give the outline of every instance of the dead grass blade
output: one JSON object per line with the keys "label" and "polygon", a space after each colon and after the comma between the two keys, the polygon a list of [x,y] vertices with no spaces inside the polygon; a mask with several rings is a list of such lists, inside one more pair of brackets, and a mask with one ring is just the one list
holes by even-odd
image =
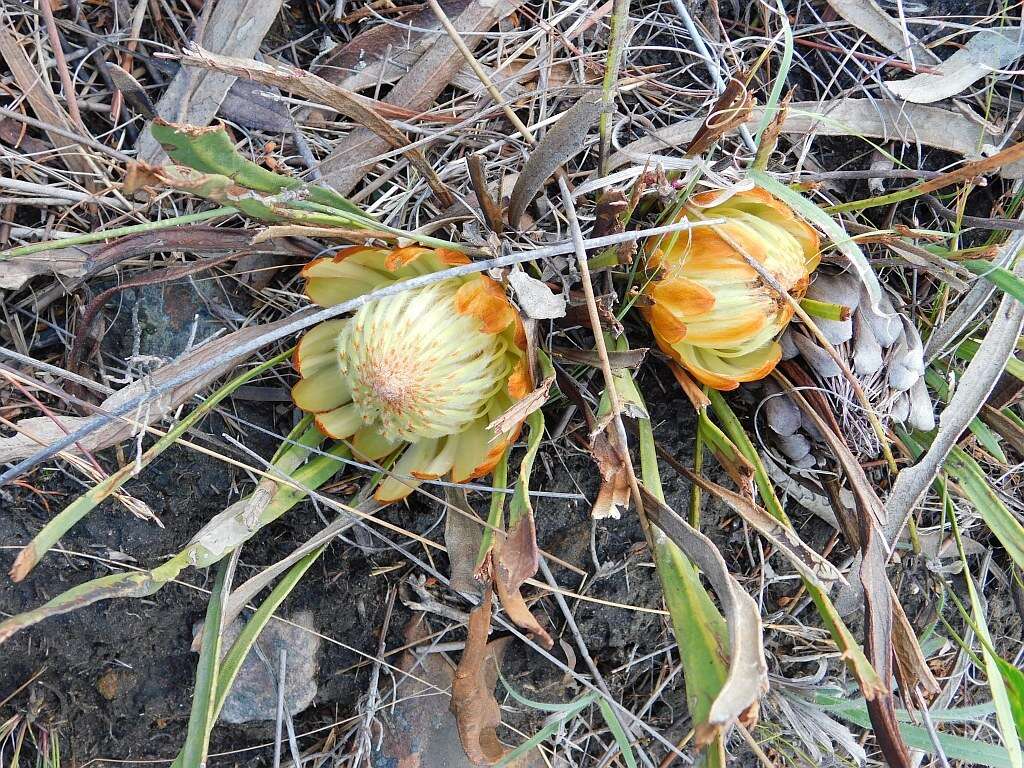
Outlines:
{"label": "dead grass blade", "polygon": [[[453,42],[446,36],[440,36],[416,61],[385,99],[385,103],[418,112],[427,111],[441,92],[463,66],[463,61]],[[375,158],[387,151],[388,144],[367,129],[358,129],[352,131],[338,143],[321,165],[324,182],[342,194],[346,194],[361,181],[371,169]],[[474,0],[452,21],[466,43],[473,47],[481,41],[481,35],[501,18],[515,11],[520,3],[516,0],[505,2],[490,2],[486,0]]]}
{"label": "dead grass blade", "polygon": [[[6,13],[0,15],[0,53],[21,91],[41,122],[78,132],[78,128],[56,99],[47,77],[41,75],[37,67],[29,59],[25,52],[28,46],[22,43],[20,36],[8,26],[8,17]],[[96,175],[96,170],[82,150],[81,145],[68,137],[64,132],[46,131],[52,146],[59,150],[62,158],[69,169],[84,176],[87,190],[92,186],[89,181]]]}
{"label": "dead grass blade", "polygon": [[442,206],[447,207],[454,203],[451,193],[418,149],[409,148],[410,140],[386,120],[382,113],[387,106],[331,83],[316,75],[294,67],[280,64],[276,65],[253,60],[217,55],[194,44],[182,51],[181,58],[183,64],[242,77],[270,86],[274,86],[326,105],[369,129],[394,149],[401,150],[427,181]]}

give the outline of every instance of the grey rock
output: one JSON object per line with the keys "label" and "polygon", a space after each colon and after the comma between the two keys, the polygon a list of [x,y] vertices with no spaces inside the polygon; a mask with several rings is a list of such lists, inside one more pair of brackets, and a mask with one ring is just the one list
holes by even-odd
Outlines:
{"label": "grey rock", "polygon": [[[276,720],[278,692],[275,681],[279,663],[280,649],[286,649],[285,711],[293,716],[307,708],[313,701],[317,692],[318,652],[321,638],[314,632],[312,613],[300,612],[289,617],[287,621],[271,620],[256,641],[270,668],[253,647],[242,665],[221,711],[219,721],[234,724]],[[229,650],[244,626],[240,618],[236,620],[224,630],[222,645],[224,654]]]}

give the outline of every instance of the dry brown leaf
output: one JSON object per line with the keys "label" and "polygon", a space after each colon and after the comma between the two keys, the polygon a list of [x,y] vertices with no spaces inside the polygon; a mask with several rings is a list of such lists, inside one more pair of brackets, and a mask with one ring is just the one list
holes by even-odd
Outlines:
{"label": "dry brown leaf", "polygon": [[729,633],[729,669],[724,685],[710,708],[707,722],[698,725],[696,737],[699,744],[708,744],[736,720],[751,724],[756,718],[759,699],[768,690],[768,676],[763,641],[763,633],[758,605],[744,590],[729,572],[721,554],[712,542],[646,489],[641,487],[644,507],[650,520],[687,555],[706,577],[719,600]]}
{"label": "dry brown leaf", "polygon": [[492,589],[486,588],[482,601],[470,614],[467,641],[452,683],[451,710],[456,718],[460,739],[466,754],[472,762],[478,765],[492,765],[503,757],[505,749],[497,737],[496,730],[501,723],[500,711],[493,693],[494,681],[487,666],[497,667],[493,653],[489,654],[487,640],[490,627],[492,607]]}
{"label": "dry brown leaf", "polygon": [[[385,100],[388,104],[416,111],[426,111],[465,63],[451,39],[443,35],[435,39],[394,87]],[[324,182],[340,194],[346,195],[359,183],[364,180],[379,155],[387,152],[388,144],[365,128],[352,131],[338,143],[321,165]],[[521,1],[492,2],[488,0],[473,0],[452,22],[471,50],[482,40],[481,34],[489,29],[501,18],[515,11]]]}
{"label": "dry brown leaf", "polygon": [[[454,668],[442,653],[416,653],[411,649],[418,644],[428,649],[433,634],[423,613],[416,613],[405,629],[404,638],[408,649],[401,657],[398,666],[406,675],[398,675],[394,708],[389,707],[379,712],[384,727],[380,743],[373,755],[373,768],[471,768],[474,764],[468,758],[461,744],[456,721],[450,709],[450,699],[447,693],[453,679]],[[536,749],[511,764],[511,768],[542,768],[545,764]],[[499,663],[507,638],[488,644],[487,655]],[[486,671],[497,670],[496,664],[489,664]]]}
{"label": "dry brown leaf", "polygon": [[845,578],[829,561],[817,553],[801,540],[794,530],[782,524],[762,508],[746,497],[729,490],[696,474],[685,467],[679,466],[679,470],[692,482],[721,499],[764,537],[771,541],[800,573],[825,591],[835,582],[846,583]]}
{"label": "dry brown leaf", "polygon": [[[859,577],[864,590],[865,614],[865,649],[868,660],[877,672],[887,692],[867,700],[868,713],[880,747],[889,765],[895,768],[910,768],[909,753],[900,733],[896,719],[894,697],[892,692],[894,623],[893,618],[893,593],[885,571],[888,556],[879,524],[885,520],[884,507],[860,464],[836,429],[834,419],[831,424],[806,400],[802,391],[794,389],[785,377],[776,371],[776,376],[789,396],[812,421],[823,439],[830,447],[845,475],[854,499],[856,535],[863,561]],[[917,642],[913,636],[900,635],[900,642]],[[842,520],[846,510],[836,508],[834,513]],[[818,407],[826,410],[827,404],[818,401]]]}
{"label": "dry brown leaf", "polygon": [[484,529],[469,504],[465,489],[460,487],[445,486],[445,494],[447,503],[456,509],[447,509],[445,524],[445,542],[450,568],[449,580],[451,588],[457,591],[474,594],[481,594],[481,585],[479,580],[475,578],[477,556],[480,549]]}
{"label": "dry brown leaf", "polygon": [[539,551],[536,540],[536,532],[532,513],[526,512],[500,543],[496,542],[492,556],[494,585],[504,610],[516,625],[528,631],[547,649],[553,646],[552,638],[531,613],[520,592],[521,585],[535,574],[539,566]]}
{"label": "dry brown leaf", "polygon": [[594,89],[581,95],[578,100],[548,131],[533,149],[517,179],[511,195],[507,212],[508,223],[514,229],[518,229],[520,221],[529,204],[555,171],[584,147],[590,130],[597,122],[603,108],[600,90]]}
{"label": "dry brown leaf", "polygon": [[[155,423],[247,357],[232,352],[246,341],[293,320],[293,316],[277,323],[247,327],[204,344],[186,353],[176,360],[111,395],[99,406],[100,412],[112,410],[152,388],[214,358],[223,360],[217,368],[153,400],[125,420],[116,419],[99,427],[78,443],[81,449],[91,451],[100,450],[131,438],[142,426]],[[9,437],[0,437],[0,463],[23,459],[35,453],[41,446],[45,446],[87,425],[92,418],[58,415],[57,422],[48,417],[33,417],[20,420],[16,425],[17,433]],[[70,452],[78,453],[77,448]]]}
{"label": "dry brown leaf", "polygon": [[593,519],[620,518],[620,509],[627,509],[630,498],[630,488],[628,472],[622,458],[608,436],[607,428],[594,436],[589,450],[596,463],[601,478],[599,492],[591,511]]}
{"label": "dry brown leaf", "polygon": [[550,389],[555,379],[553,375],[544,379],[537,388],[512,405],[511,407],[488,424],[488,429],[497,434],[506,434],[520,424],[531,414],[543,406],[547,400]]}
{"label": "dry brown leaf", "polygon": [[911,33],[905,31],[897,20],[888,15],[874,0],[828,0],[829,5],[845,20],[906,61],[910,62],[912,53],[914,64],[934,64],[938,60],[935,55],[921,45]]}
{"label": "dry brown leaf", "polygon": [[717,100],[704,122],[698,129],[686,147],[684,154],[688,156],[698,155],[709,147],[723,135],[733,130],[748,120],[755,101],[747,91],[744,83],[745,77],[741,74],[731,79]]}
{"label": "dry brown leaf", "polygon": [[402,151],[426,180],[443,206],[450,206],[455,199],[419,150],[411,147],[408,137],[391,125],[378,111],[381,105],[372,100],[329,82],[311,73],[289,65],[262,63],[254,60],[217,55],[194,44],[182,51],[181,58],[183,64],[245,78],[267,85],[271,85],[325,104],[371,130],[394,149]]}

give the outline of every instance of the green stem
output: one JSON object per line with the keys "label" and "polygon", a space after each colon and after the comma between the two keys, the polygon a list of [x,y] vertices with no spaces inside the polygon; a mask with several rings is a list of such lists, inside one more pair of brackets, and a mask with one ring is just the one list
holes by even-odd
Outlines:
{"label": "green stem", "polygon": [[8,259],[32,254],[48,250],[57,250],[76,245],[82,245],[123,236],[165,229],[177,226],[199,222],[230,215],[238,212],[235,207],[225,206],[198,213],[152,222],[97,231],[62,239],[42,242],[10,249],[0,253],[0,261]]}

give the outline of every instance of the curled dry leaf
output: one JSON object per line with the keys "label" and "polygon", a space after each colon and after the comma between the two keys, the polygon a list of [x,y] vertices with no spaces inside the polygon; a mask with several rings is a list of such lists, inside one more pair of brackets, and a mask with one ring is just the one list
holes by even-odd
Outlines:
{"label": "curled dry leaf", "polygon": [[498,739],[496,730],[501,723],[500,711],[493,693],[495,683],[497,664],[493,651],[489,653],[487,639],[490,628],[492,607],[492,589],[486,588],[482,602],[470,614],[467,641],[452,683],[451,710],[456,718],[459,736],[466,754],[473,763],[480,765],[493,765],[506,753],[504,747]]}
{"label": "curled dry leaf", "polygon": [[994,71],[1008,67],[1024,54],[1024,39],[1021,26],[986,29],[978,32],[960,49],[939,65],[934,73],[922,73],[905,80],[884,82],[891,92],[904,100],[920,104],[928,104],[960,94],[976,82]]}
{"label": "curled dry leaf", "polygon": [[708,115],[689,142],[685,150],[686,156],[694,156],[703,152],[723,135],[735,129],[749,119],[754,103],[753,97],[747,92],[744,82],[745,78],[741,75],[730,80],[725,89],[721,94]]}
{"label": "curled dry leaf", "polygon": [[511,407],[488,424],[488,429],[493,431],[497,434],[503,434],[508,432],[518,424],[522,423],[528,416],[543,407],[556,376],[552,375],[545,378],[538,387],[515,403]]}
{"label": "curled dry leaf", "polygon": [[504,610],[515,624],[531,633],[546,648],[553,647],[553,640],[530,611],[519,590],[524,582],[535,574],[539,566],[539,553],[533,515],[525,513],[509,531],[501,542],[496,544],[492,556],[494,585]]}
{"label": "curled dry leaf", "polygon": [[510,198],[507,219],[512,228],[518,228],[519,222],[529,204],[551,176],[560,166],[584,148],[590,130],[596,123],[603,109],[599,90],[591,90],[583,95],[547,132],[531,153],[516,182]]}
{"label": "curled dry leaf", "polygon": [[738,719],[751,724],[756,720],[759,699],[768,689],[768,679],[759,607],[730,573],[721,554],[712,542],[646,489],[641,487],[644,507],[650,520],[683,551],[704,574],[718,598],[727,623],[729,638],[729,667],[725,682],[710,708],[707,722],[696,724],[697,742],[702,745],[708,744]]}
{"label": "curled dry leaf", "polygon": [[845,578],[833,565],[803,542],[792,528],[785,526],[748,498],[727,489],[698,475],[681,465],[679,470],[691,481],[723,501],[762,535],[774,544],[796,569],[801,574],[816,584],[819,588],[826,589],[835,582],[845,583]]}
{"label": "curled dry leaf", "polygon": [[[99,406],[100,412],[112,410],[150,389],[212,359],[222,361],[215,369],[155,399],[132,418],[117,419],[101,426],[79,441],[79,447],[91,451],[100,450],[131,438],[142,426],[156,422],[243,360],[248,355],[240,355],[233,352],[244,342],[286,323],[287,319],[277,323],[247,327],[199,346],[149,375],[112,394]],[[17,432],[13,436],[0,438],[0,463],[23,459],[35,453],[38,449],[86,426],[94,420],[89,417],[77,417],[58,415],[55,420],[48,417],[33,417],[20,420],[16,426]]]}
{"label": "curled dry leaf", "polygon": [[601,480],[598,495],[590,512],[594,519],[620,518],[620,510],[628,507],[630,496],[630,487],[627,469],[621,456],[609,436],[608,431],[613,426],[609,425],[596,434],[591,441],[590,452],[597,465]]}

